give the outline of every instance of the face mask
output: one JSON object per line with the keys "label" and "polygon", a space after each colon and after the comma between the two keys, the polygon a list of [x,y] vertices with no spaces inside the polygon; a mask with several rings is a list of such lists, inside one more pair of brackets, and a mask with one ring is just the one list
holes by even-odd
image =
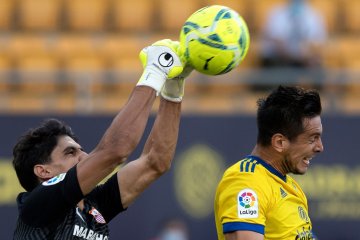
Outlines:
{"label": "face mask", "polygon": [[292,0],[292,4],[300,4],[301,5],[305,3],[305,0]]}
{"label": "face mask", "polygon": [[290,6],[291,10],[293,14],[297,14],[302,11],[305,5],[305,1],[303,0],[292,0]]}
{"label": "face mask", "polygon": [[160,239],[163,240],[187,240],[184,233],[178,230],[170,230],[166,231],[162,234]]}

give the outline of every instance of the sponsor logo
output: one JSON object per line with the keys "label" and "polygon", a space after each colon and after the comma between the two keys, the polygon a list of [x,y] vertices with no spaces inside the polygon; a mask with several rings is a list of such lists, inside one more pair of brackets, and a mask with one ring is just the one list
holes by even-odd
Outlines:
{"label": "sponsor logo", "polygon": [[304,226],[302,229],[303,230],[297,230],[297,237],[296,235],[295,240],[314,240],[316,239],[312,232],[310,225],[307,230]]}
{"label": "sponsor logo", "polygon": [[94,218],[95,218],[96,222],[103,224],[107,223],[106,222],[105,220],[99,211],[93,207],[92,208],[89,212]]}
{"label": "sponsor logo", "polygon": [[311,222],[310,221],[309,217],[308,216],[307,211],[304,210],[303,207],[299,206],[298,209],[299,217],[304,221],[307,223]]}
{"label": "sponsor logo", "polygon": [[280,186],[280,189],[281,197],[284,198],[288,195],[285,191],[286,190],[283,190]]}
{"label": "sponsor logo", "polygon": [[241,191],[240,191],[238,195],[238,217],[241,218],[257,218],[258,216],[258,201],[256,193],[253,190],[249,189],[245,189]]}
{"label": "sponsor logo", "polygon": [[66,174],[67,173],[62,173],[64,174],[61,174],[50,179],[49,180],[42,183],[43,186],[47,186],[54,185],[60,182],[65,178]]}
{"label": "sponsor logo", "polygon": [[75,225],[74,227],[73,236],[74,236],[78,237],[82,239],[99,240],[108,240],[109,238],[109,237],[102,234],[97,233],[92,230],[85,227],[79,226],[80,225]]}
{"label": "sponsor logo", "polygon": [[174,62],[174,58],[173,57],[170,53],[165,52],[163,53],[159,56],[159,57],[158,61],[160,65],[164,67],[168,67],[172,66],[173,62]]}

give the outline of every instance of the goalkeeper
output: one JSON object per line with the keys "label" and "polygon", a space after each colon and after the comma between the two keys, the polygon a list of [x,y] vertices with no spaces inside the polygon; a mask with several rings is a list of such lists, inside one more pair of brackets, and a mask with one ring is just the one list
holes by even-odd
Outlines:
{"label": "goalkeeper", "polygon": [[[190,72],[189,68],[184,71],[184,66],[177,53],[179,43],[168,40],[162,40],[142,50],[140,56],[145,70],[134,88],[126,104],[116,116],[98,144],[89,154],[85,153],[69,126],[56,119],[48,119],[40,126],[29,131],[19,139],[13,150],[13,164],[20,183],[26,191],[18,195],[17,200],[19,214],[13,240],[49,239],[109,239],[108,223],[118,214],[128,208],[147,187],[169,169],[176,147],[179,128],[182,98],[184,93],[184,79]],[[142,136],[154,102],[160,94],[160,104],[154,124],[139,158],[126,164],[103,184],[98,184],[111,173],[116,167],[125,162],[138,144]]]}

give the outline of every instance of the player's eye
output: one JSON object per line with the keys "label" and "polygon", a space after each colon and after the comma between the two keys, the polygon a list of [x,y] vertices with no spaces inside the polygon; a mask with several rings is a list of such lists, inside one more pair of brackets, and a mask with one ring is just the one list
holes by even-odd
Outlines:
{"label": "player's eye", "polygon": [[76,155],[76,151],[77,153],[76,149],[71,147],[70,149],[69,147],[65,153],[67,155]]}
{"label": "player's eye", "polygon": [[319,136],[314,136],[309,139],[309,143],[313,143],[319,139]]}
{"label": "player's eye", "polygon": [[71,150],[66,153],[69,155],[75,155],[76,152],[73,150]]}

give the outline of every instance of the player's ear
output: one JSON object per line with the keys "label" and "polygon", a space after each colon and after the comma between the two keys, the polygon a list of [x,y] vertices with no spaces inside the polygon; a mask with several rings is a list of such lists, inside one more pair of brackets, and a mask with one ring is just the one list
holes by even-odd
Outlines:
{"label": "player's ear", "polygon": [[274,149],[279,152],[282,152],[286,150],[289,144],[289,140],[283,135],[279,133],[277,133],[272,136],[271,143]]}
{"label": "player's ear", "polygon": [[46,165],[40,164],[36,164],[38,165],[35,165],[33,169],[34,171],[34,173],[38,178],[43,179],[48,179],[52,177],[51,172],[48,168],[48,166]]}

